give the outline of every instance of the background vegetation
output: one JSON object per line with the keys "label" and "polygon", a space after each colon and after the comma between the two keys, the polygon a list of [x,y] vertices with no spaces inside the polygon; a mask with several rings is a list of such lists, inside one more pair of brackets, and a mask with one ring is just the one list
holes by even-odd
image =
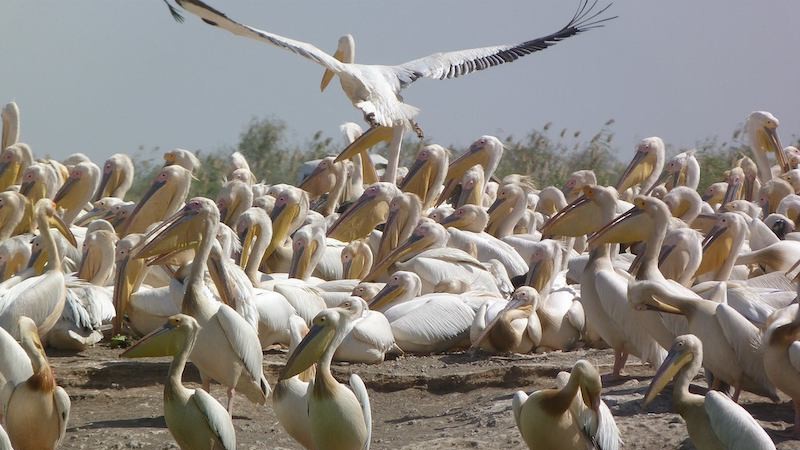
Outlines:
{"label": "background vegetation", "polygon": [[[551,122],[534,129],[526,136],[519,138],[512,136],[501,138],[506,143],[506,150],[497,171],[499,178],[514,172],[531,176],[539,188],[551,185],[560,186],[573,171],[592,167],[602,185],[614,184],[625,165],[635,143],[618,143],[614,141],[613,125],[615,120],[610,119],[591,135],[578,130],[558,129]],[[235,151],[242,152],[259,180],[269,184],[282,183],[296,184],[298,170],[303,162],[337,154],[343,148],[344,140],[340,137],[329,137],[318,131],[301,143],[289,142],[287,126],[283,121],[273,118],[253,118],[244,128],[237,145],[212,151],[195,151],[202,164],[202,170],[195,174],[196,179],[192,185],[191,196],[201,195],[214,198],[229,167],[228,157]],[[729,168],[743,155],[750,155],[750,150],[741,129],[736,129],[727,140],[715,136],[696,143],[696,154],[702,170],[699,188],[701,192],[710,184],[723,178],[723,172]],[[128,196],[129,199],[139,199],[164,163],[161,157],[165,149],[140,149],[132,155],[135,161],[136,181]],[[413,160],[420,144],[414,137],[404,142],[401,164],[408,166]],[[667,158],[687,149],[673,148],[668,143]],[[449,147],[453,152],[453,159],[467,148]],[[800,144],[800,140],[795,136],[791,141]]]}

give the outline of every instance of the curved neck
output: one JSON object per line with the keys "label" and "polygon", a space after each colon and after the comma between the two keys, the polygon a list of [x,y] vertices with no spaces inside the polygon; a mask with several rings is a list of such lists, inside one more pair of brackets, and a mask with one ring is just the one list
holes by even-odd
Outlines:
{"label": "curved neck", "polygon": [[266,227],[260,224],[252,226],[257,226],[257,234],[253,243],[250,256],[244,269],[245,272],[250,280],[255,284],[260,283],[259,268],[265,252],[272,238],[270,233],[268,237],[266,232],[265,234]]}
{"label": "curved neck", "polygon": [[190,354],[194,346],[198,330],[193,328],[189,333],[184,344],[177,354],[175,354],[173,360],[170,365],[168,375],[168,382],[164,389],[173,388],[171,389],[182,388],[182,375],[183,373]]}
{"label": "curved neck", "polygon": [[668,226],[668,218],[658,217],[654,217],[654,227],[646,242],[646,247],[643,255],[640,269],[637,274],[636,279],[646,279],[659,278],[664,278],[658,267],[658,259],[666,234]]}
{"label": "curved neck", "polygon": [[701,358],[696,355],[691,362],[690,362],[681,369],[674,380],[673,395],[673,403],[677,409],[680,409],[689,402],[692,398],[701,397],[696,394],[690,393],[689,389],[690,383],[698,373],[702,362]]}
{"label": "curved neck", "polygon": [[[186,280],[187,292],[191,289],[195,289],[202,288],[206,266],[216,237],[216,230],[218,223],[218,218],[212,215],[203,218],[203,233],[199,247],[196,252],[189,275]],[[185,295],[184,300],[191,298],[196,300],[196,295]]]}
{"label": "curved neck", "polygon": [[44,247],[48,254],[48,271],[53,270],[62,270],[60,255],[45,214],[41,214],[37,215],[37,224],[42,236]]}

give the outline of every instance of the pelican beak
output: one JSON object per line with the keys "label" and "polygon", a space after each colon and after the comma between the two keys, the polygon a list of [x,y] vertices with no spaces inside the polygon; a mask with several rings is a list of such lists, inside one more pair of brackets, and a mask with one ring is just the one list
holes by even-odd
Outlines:
{"label": "pelican beak", "polygon": [[436,203],[436,207],[451,197],[459,181],[469,169],[476,165],[480,165],[485,168],[488,163],[489,156],[488,152],[484,151],[484,146],[473,143],[467,152],[462,155],[449,165],[447,174],[444,181],[444,187]]}
{"label": "pelican beak", "polygon": [[400,296],[403,292],[399,285],[392,285],[387,283],[368,303],[370,310],[380,310],[384,309],[392,303],[396,298]]}
{"label": "pelican beak", "polygon": [[53,215],[49,220],[50,225],[56,228],[67,240],[72,246],[77,248],[77,241],[74,235],[71,231],[69,226],[57,215]]}
{"label": "pelican beak", "polygon": [[683,367],[693,359],[693,353],[683,350],[673,346],[666,358],[655,374],[645,395],[643,404],[648,405],[666,386],[678,373]]}
{"label": "pelican beak", "polygon": [[683,315],[683,312],[679,309],[660,300],[656,296],[656,294],[653,294],[645,298],[643,302],[635,305],[634,308],[641,311],[644,310],[658,311],[661,312],[671,314]]}
{"label": "pelican beak", "polygon": [[403,256],[416,251],[418,247],[422,247],[426,244],[423,240],[424,236],[414,233],[401,245],[395,248],[371,269],[370,272],[362,281],[373,281],[389,269],[391,265],[400,260]]}
{"label": "pelican beak", "polygon": [[173,355],[180,351],[181,343],[177,333],[175,333],[176,327],[170,320],[165,325],[157,329],[143,337],[132,346],[123,352],[119,357],[126,358],[159,357]]}
{"label": "pelican beak", "polygon": [[[104,193],[109,182],[114,174],[113,169],[107,171],[104,169],[102,178],[100,183],[94,196],[92,201],[95,202],[99,200],[105,196]],[[113,189],[109,189],[110,192]]]}
{"label": "pelican beak", "polygon": [[533,262],[530,266],[525,282],[526,286],[534,287],[539,293],[544,289],[551,277],[554,270],[553,263],[553,259],[545,258],[535,262]]}
{"label": "pelican beak", "polygon": [[669,173],[665,169],[661,174],[654,184],[643,194],[646,195],[650,195],[653,190],[658,186],[663,183],[669,178],[672,183],[672,187],[674,188],[679,179],[680,173],[679,171],[673,174],[671,178]]}
{"label": "pelican beak", "polygon": [[85,248],[82,253],[81,261],[76,274],[77,277],[82,280],[87,281],[91,279],[93,274],[96,273],[95,264],[93,264],[94,258],[91,258],[89,249]]}
{"label": "pelican beak", "polygon": [[596,248],[600,245],[610,243],[631,243],[645,240],[647,237],[647,232],[650,228],[651,222],[648,216],[643,214],[643,210],[637,207],[633,207],[610,222],[590,237],[587,243],[590,249]]}
{"label": "pelican beak", "polygon": [[[166,181],[154,181],[138,203],[136,205],[128,218],[125,223],[130,224],[136,216],[137,214],[153,195],[166,185]],[[125,228],[129,227],[125,224]]]}
{"label": "pelican beak", "polygon": [[240,242],[242,242],[242,247],[241,254],[239,262],[240,267],[247,267],[255,240],[256,240],[257,234],[256,225],[247,227],[245,232],[240,234]]}
{"label": "pelican beak", "polygon": [[[383,213],[383,217],[388,218],[388,213],[389,207],[387,202],[377,202],[374,196],[370,196],[362,195],[359,199],[348,208],[327,231],[327,237],[331,237],[347,242],[365,237],[369,234],[375,223],[368,219],[372,214]],[[385,222],[386,219],[384,219],[379,222]]]}
{"label": "pelican beak", "polygon": [[[333,56],[338,61],[346,63],[352,63],[354,56],[354,42],[351,36],[347,35],[340,39],[339,44]],[[321,93],[325,90],[335,74],[331,69],[326,69],[321,80],[320,87]],[[349,45],[342,45],[347,44]]]}
{"label": "pelican beak", "polygon": [[599,392],[595,393],[588,393],[585,389],[581,389],[581,395],[584,402],[588,407],[596,413],[599,413],[600,406],[602,402]]}
{"label": "pelican beak", "polygon": [[46,253],[41,250],[35,250],[31,252],[31,254],[27,266],[29,268],[33,268],[35,273],[39,275],[43,273],[47,262]]}
{"label": "pelican beak", "polygon": [[27,197],[29,195],[35,184],[35,181],[30,181],[26,182],[22,182],[20,186],[19,193]]}
{"label": "pelican beak", "polygon": [[[681,176],[684,175],[685,170],[686,170],[685,166],[683,166],[677,171],[673,172],[672,177],[672,188],[679,186]],[[656,185],[658,184],[657,182]]]}
{"label": "pelican beak", "polygon": [[0,163],[0,189],[4,189],[16,183],[17,178],[20,164],[15,161]]}
{"label": "pelican beak", "polygon": [[118,335],[122,328],[122,321],[125,315],[130,297],[132,295],[135,282],[145,267],[143,260],[135,260],[131,261],[129,257],[125,257],[117,262],[117,269],[113,294],[113,301],[116,313],[112,323],[113,327],[112,335]]}
{"label": "pelican beak", "polygon": [[[328,69],[327,68],[324,72],[320,85],[320,91],[324,91],[332,79],[335,74],[335,73]],[[335,58],[339,53],[338,50],[334,55]]]}
{"label": "pelican beak", "polygon": [[645,179],[653,171],[653,164],[646,160],[647,153],[638,149],[633,158],[621,176],[616,186],[617,191],[621,193]]}
{"label": "pelican beak", "polygon": [[317,248],[317,242],[313,240],[306,245],[301,245],[300,248],[294,251],[290,265],[290,269],[288,274],[289,278],[302,278],[308,271],[311,259]]}
{"label": "pelican beak", "polygon": [[92,221],[98,219],[102,219],[107,220],[112,215],[110,211],[101,209],[95,206],[93,209],[85,213],[78,218],[74,223],[78,226],[85,226]]}
{"label": "pelican beak", "polygon": [[703,252],[706,252],[711,245],[720,237],[727,231],[728,227],[718,225],[714,225],[710,231],[706,235],[702,243]]}
{"label": "pelican beak", "polygon": [[362,153],[362,165],[372,162],[365,161],[364,158],[369,156],[366,153],[369,149],[382,142],[390,142],[393,136],[393,127],[373,126],[356,139],[337,156],[333,163],[351,159],[357,155]]}
{"label": "pelican beak", "polygon": [[176,251],[194,247],[199,244],[201,236],[197,226],[192,219],[197,215],[194,212],[185,207],[147,234],[144,245],[132,256],[137,259],[146,258],[157,256],[161,256],[165,254],[170,254]]}
{"label": "pelican beak", "polygon": [[231,289],[232,284],[228,279],[226,273],[219,255],[212,252],[211,256],[208,260],[208,269],[211,277],[223,302],[223,303],[235,309],[236,305],[233,299],[233,294]]}
{"label": "pelican beak", "polygon": [[319,360],[325,350],[334,338],[335,330],[333,327],[314,324],[306,335],[296,348],[289,358],[286,364],[279,374],[279,380],[285,380],[302,372]]}
{"label": "pelican beak", "polygon": [[789,160],[784,151],[779,138],[776,128],[771,128],[765,127],[764,130],[767,135],[771,146],[776,155],[777,160],[781,168],[783,173],[785,173],[791,170]]}
{"label": "pelican beak", "polygon": [[464,216],[458,216],[454,213],[443,219],[440,223],[442,226],[449,227],[453,227],[457,228],[465,225],[468,219]]}
{"label": "pelican beak", "polygon": [[742,186],[742,182],[737,178],[735,182],[727,184],[729,185],[725,193],[722,202],[722,206],[730,202],[739,198],[740,196],[739,192],[740,192]]}
{"label": "pelican beak", "polygon": [[300,213],[300,205],[296,204],[285,204],[275,207],[272,212],[271,217],[273,225],[273,232],[271,240],[263,256],[263,260],[269,258],[276,248],[284,242],[288,236],[291,225]]}
{"label": "pelican beak", "polygon": [[744,199],[750,201],[755,197],[756,177],[752,175],[746,175],[744,182]]}
{"label": "pelican beak", "polygon": [[582,195],[551,217],[543,226],[541,230],[543,239],[555,236],[563,236],[578,237],[592,232],[595,228],[591,226],[591,217],[598,217],[598,206],[593,202],[586,195]]}
{"label": "pelican beak", "polygon": [[312,195],[320,195],[324,193],[319,192],[318,193],[319,189],[314,189],[314,185],[317,181],[318,178],[328,174],[326,168],[322,167],[320,163],[312,172],[308,177],[307,176],[297,188],[302,189],[308,192]]}
{"label": "pelican beak", "polygon": [[[430,170],[431,164],[429,164],[430,159],[425,159],[417,158],[402,181],[399,187],[402,191],[407,192],[406,187],[411,186],[413,182],[418,181],[414,179],[420,173],[421,183],[413,183],[413,185],[420,184],[428,187],[430,178]],[[424,199],[424,195],[420,197]],[[424,168],[427,170],[422,170]]]}
{"label": "pelican beak", "polygon": [[67,180],[56,193],[53,199],[58,204],[70,191],[76,184],[80,180],[76,178],[71,177],[67,179]]}
{"label": "pelican beak", "polygon": [[506,212],[510,208],[505,208],[501,209],[501,205],[502,206],[506,203],[507,199],[505,198],[497,198],[492,204],[488,210],[487,211],[491,218],[495,212],[495,211],[499,210],[502,212]]}

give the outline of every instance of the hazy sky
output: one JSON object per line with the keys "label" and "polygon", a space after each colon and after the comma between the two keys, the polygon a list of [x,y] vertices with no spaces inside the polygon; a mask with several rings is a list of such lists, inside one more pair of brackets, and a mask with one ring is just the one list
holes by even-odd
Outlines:
{"label": "hazy sky", "polygon": [[[79,150],[100,161],[114,152],[135,152],[138,146],[214,150],[235,144],[246,123],[253,117],[276,117],[287,121],[294,141],[301,142],[317,130],[339,139],[338,125],[344,121],[363,121],[334,81],[325,93],[318,92],[323,68],[296,55],[210,27],[188,13],[184,24],[174,22],[161,0],[4,0],[0,12],[0,103],[15,99],[21,110],[21,139],[31,144],[35,153],[61,158]],[[422,109],[418,119],[428,136],[436,143],[466,145],[482,134],[521,135],[552,120],[554,127],[595,133],[607,119],[614,118],[615,141],[627,157],[639,139],[656,134],[678,149],[715,134],[726,140],[751,110],[763,109],[773,112],[781,121],[780,133],[784,141],[800,133],[800,3],[796,0],[744,1],[663,1],[617,0],[609,12],[620,16],[617,20],[518,61],[453,80],[419,80],[404,92],[405,101]],[[355,1],[207,0],[232,17],[250,25],[308,42],[333,53],[339,36],[349,32],[355,36],[357,62],[394,65],[435,52],[525,41],[557,30],[571,17],[578,0],[505,1],[455,0]]]}

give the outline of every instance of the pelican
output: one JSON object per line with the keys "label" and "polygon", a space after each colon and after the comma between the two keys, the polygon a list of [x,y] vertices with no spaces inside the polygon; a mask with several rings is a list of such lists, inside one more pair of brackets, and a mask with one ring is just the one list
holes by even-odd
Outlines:
{"label": "pelican", "polygon": [[343,306],[360,310],[360,316],[355,319],[354,325],[348,334],[335,351],[333,359],[337,361],[360,362],[370,364],[378,364],[384,361],[385,354],[397,350],[397,348],[390,324],[386,317],[380,312],[369,310],[366,301],[359,297],[352,296],[335,306]]}
{"label": "pelican", "polygon": [[370,308],[382,312],[389,321],[395,341],[404,352],[413,353],[432,353],[446,351],[465,341],[475,316],[474,310],[458,295],[440,293],[421,295],[422,282],[416,273],[403,271],[396,271],[383,288],[372,297],[369,304]]}
{"label": "pelican", "polygon": [[674,156],[665,166],[664,174],[667,178],[665,187],[670,191],[679,186],[685,186],[692,190],[696,190],[698,186],[700,178],[700,166],[695,156],[696,150],[688,150]]}
{"label": "pelican", "polygon": [[376,225],[386,221],[388,214],[390,201],[403,193],[394,184],[385,182],[378,182],[367,188],[359,199],[350,206],[327,231],[327,236],[346,242],[367,237]]}
{"label": "pelican", "polygon": [[577,199],[583,192],[583,186],[596,185],[597,181],[594,171],[590,170],[579,170],[574,172],[573,172],[564,184],[562,188],[562,193],[564,194],[566,202],[571,202]]}
{"label": "pelican", "polygon": [[745,125],[745,129],[748,135],[755,162],[758,168],[758,177],[762,185],[773,179],[773,171],[767,155],[768,152],[774,152],[782,173],[790,171],[789,161],[780,142],[777,132],[779,122],[777,118],[769,112],[763,111],[754,111],[748,115]]}
{"label": "pelican", "polygon": [[234,450],[236,446],[235,432],[231,418],[223,406],[206,391],[202,389],[189,389],[182,384],[182,377],[185,366],[197,342],[201,327],[195,319],[188,315],[180,314],[170,317],[164,326],[145,336],[120,356],[128,358],[163,356],[174,356],[170,365],[167,381],[164,385],[164,417],[169,431],[182,449]]}
{"label": "pelican", "polygon": [[764,347],[764,363],[767,375],[772,383],[780,390],[791,397],[795,412],[794,425],[794,436],[800,436],[800,345],[797,341],[800,336],[800,324],[797,303],[775,312],[769,319],[762,343]]}
{"label": "pelican", "polygon": [[6,148],[0,149],[0,190],[4,190],[13,185],[21,183],[21,178],[27,167],[33,163],[33,155],[29,145],[22,143],[17,143]]}
{"label": "pelican", "polygon": [[175,249],[190,245],[197,245],[197,253],[188,276],[185,281],[186,289],[182,303],[182,312],[190,314],[197,320],[201,328],[197,338],[197,345],[191,353],[191,360],[198,368],[207,391],[211,380],[215,380],[228,387],[228,409],[231,413],[235,389],[242,393],[249,399],[259,404],[264,404],[270,391],[261,366],[262,353],[256,330],[230,306],[213,301],[205,292],[203,280],[207,262],[216,238],[216,231],[219,224],[219,211],[213,201],[200,197],[192,199],[178,212],[149,233],[144,244],[136,253],[135,258],[145,258],[171,252]]}
{"label": "pelican", "polygon": [[674,378],[676,383],[673,389],[673,406],[685,421],[690,439],[698,450],[717,449],[733,449],[774,450],[775,446],[765,431],[751,415],[724,394],[709,390],[705,396],[690,393],[689,384],[697,374],[703,362],[703,343],[695,336],[690,334],[677,337],[668,355],[652,380],[644,399],[645,406],[651,402],[665,387]]}
{"label": "pelican", "polygon": [[60,316],[64,306],[66,291],[66,281],[59,252],[50,228],[50,222],[74,244],[74,237],[67,226],[55,213],[55,205],[50,199],[41,199],[35,206],[36,220],[40,229],[44,247],[47,253],[47,271],[41,275],[28,278],[7,289],[0,288],[0,326],[6,329],[13,336],[18,336],[17,322],[21,316],[26,316],[35,322],[42,337],[53,327]]}
{"label": "pelican", "polygon": [[106,160],[103,166],[103,172],[101,180],[93,199],[94,202],[106,197],[114,197],[122,200],[133,183],[134,175],[134,166],[130,157],[126,154],[117,153],[113,155]]}
{"label": "pelican", "polygon": [[616,185],[617,192],[624,193],[627,189],[639,185],[639,191],[644,193],[649,191],[655,184],[663,169],[665,160],[665,146],[663,140],[658,137],[650,137],[644,139],[638,144],[633,158],[621,176]]}
{"label": "pelican", "polygon": [[417,225],[422,215],[422,201],[416,194],[405,192],[392,199],[389,203],[389,211],[379,244],[375,258],[380,261],[393,250],[410,237],[414,229]]}
{"label": "pelican", "polygon": [[485,134],[472,143],[466,152],[450,163],[445,178],[442,191],[439,195],[437,202],[438,205],[449,199],[453,194],[458,184],[463,178],[466,172],[476,165],[480,165],[484,172],[483,176],[485,181],[491,178],[498,166],[503,154],[505,146],[498,138]]}
{"label": "pelican", "polygon": [[409,171],[399,186],[402,191],[416,194],[422,201],[423,210],[432,207],[439,193],[438,189],[444,181],[448,168],[450,151],[440,145],[433,144],[422,147],[417,154],[416,158]]}
{"label": "pelican", "polygon": [[188,194],[191,181],[191,172],[180,165],[171,165],[161,169],[148,190],[143,196],[125,222],[119,226],[118,231],[122,236],[133,233],[142,233],[153,223],[166,218],[178,211]]}
{"label": "pelican", "polygon": [[200,167],[201,163],[200,161],[194,153],[188,150],[179,148],[174,149],[164,153],[163,158],[165,162],[164,167],[172,165],[177,165],[186,169],[190,172],[195,172]]}
{"label": "pelican", "polygon": [[20,193],[13,191],[0,192],[0,241],[4,241],[8,239],[13,235],[15,230],[23,219],[26,211],[26,205],[27,199]]}
{"label": "pelican", "polygon": [[5,281],[21,271],[26,267],[31,255],[31,248],[29,242],[29,238],[24,235],[4,239],[0,244],[0,282]]}
{"label": "pelican", "polygon": [[216,202],[221,214],[221,222],[229,226],[233,226],[240,215],[246,210],[252,206],[253,194],[251,187],[246,182],[238,180],[230,180],[225,183],[217,195]]}
{"label": "pelican", "polygon": [[583,450],[589,448],[608,450],[620,449],[622,443],[618,429],[609,409],[601,399],[602,384],[598,371],[587,360],[578,360],[569,374],[562,372],[557,377],[558,387],[553,389],[544,389],[536,391],[529,396],[520,390],[515,393],[512,402],[512,408],[516,424],[527,446],[532,450],[573,450]]}
{"label": "pelican", "polygon": [[64,437],[70,412],[70,399],[64,389],[58,386],[42,345],[36,323],[28,317],[20,316],[16,327],[21,338],[21,345],[8,333],[0,327],[0,379],[6,382],[0,384],[0,411],[5,411],[5,428],[14,450],[52,450],[58,447]]}
{"label": "pelican", "polygon": [[[219,11],[199,0],[176,0],[177,4],[212,25],[220,27],[236,35],[261,41],[293,52],[323,66],[327,70],[320,88],[325,88],[331,76],[328,72],[339,76],[342,88],[354,106],[363,113],[367,122],[374,127],[392,127],[391,156],[383,181],[395,182],[400,146],[405,125],[409,125],[422,134],[413,119],[420,110],[403,102],[400,96],[401,90],[420,78],[443,79],[456,77],[515,60],[522,56],[542,50],[562,40],[601,25],[612,18],[597,19],[608,7],[595,11],[596,2],[582,1],[576,13],[564,27],[553,34],[514,45],[504,45],[452,52],[438,53],[395,66],[353,64],[353,37],[345,37],[345,43],[340,42],[340,51],[332,56],[310,44],[294,40],[238,23]],[[175,16],[175,10],[170,4],[170,9]]]}
{"label": "pelican", "polygon": [[315,317],[310,330],[291,355],[279,376],[279,381],[286,380],[304,371],[316,362],[317,367],[314,379],[309,385],[307,414],[310,425],[311,440],[316,450],[356,450],[369,449],[372,427],[371,412],[367,390],[358,374],[352,374],[350,378],[350,389],[338,383],[331,373],[330,366],[335,351],[355,325],[356,320],[362,316],[361,302],[352,303],[346,302],[339,307],[324,310]]}
{"label": "pelican", "polygon": [[[470,330],[471,347],[497,352],[529,353],[539,346],[542,335],[542,326],[536,311],[541,300],[539,294],[535,289],[528,287],[521,287],[516,290],[506,304],[485,302],[477,311]],[[486,321],[493,312],[495,317],[490,321]]]}
{"label": "pelican", "polygon": [[96,190],[100,175],[100,170],[93,162],[81,162],[71,167],[69,173],[69,177],[67,180],[56,193],[53,199],[56,203],[58,208],[64,210],[62,217],[65,223],[71,224],[86,205],[92,198]]}

